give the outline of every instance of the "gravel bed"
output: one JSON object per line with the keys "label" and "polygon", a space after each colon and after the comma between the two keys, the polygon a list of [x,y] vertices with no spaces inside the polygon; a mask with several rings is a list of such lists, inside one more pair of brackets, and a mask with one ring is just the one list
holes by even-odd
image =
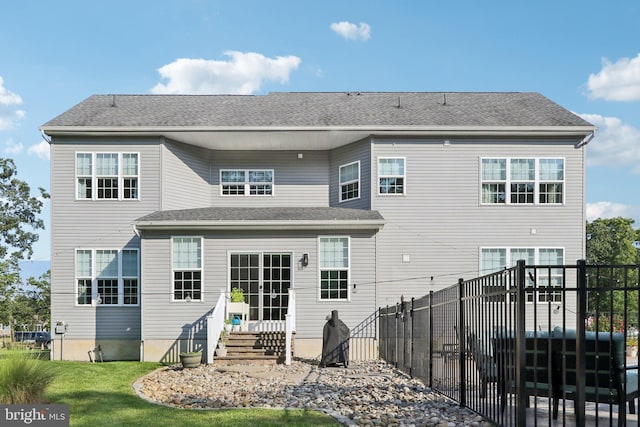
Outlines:
{"label": "gravel bed", "polygon": [[229,366],[203,365],[197,368],[185,369],[175,366],[160,369],[138,380],[134,387],[140,396],[150,401],[176,407],[196,409],[213,409],[250,407],[263,408],[309,408],[322,411],[333,416],[344,425],[361,426],[487,426],[491,425],[480,416],[441,395],[435,393],[418,381],[411,378],[383,362],[372,361],[351,363],[348,368],[340,367],[319,368],[316,361],[295,360],[291,366],[280,365],[266,366]]}

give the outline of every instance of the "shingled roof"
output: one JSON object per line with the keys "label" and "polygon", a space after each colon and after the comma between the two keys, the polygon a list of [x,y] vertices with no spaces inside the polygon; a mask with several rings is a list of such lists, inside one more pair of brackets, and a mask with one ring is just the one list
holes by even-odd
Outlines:
{"label": "shingled roof", "polygon": [[207,229],[211,228],[222,229],[301,229],[320,228],[379,229],[383,227],[384,219],[378,211],[329,207],[264,207],[260,208],[244,207],[209,207],[202,208],[179,210],[158,211],[137,219],[134,223],[140,229]]}
{"label": "shingled roof", "polygon": [[103,129],[114,128],[206,129],[239,127],[260,128],[290,128],[297,127],[320,128],[345,127],[435,127],[439,126],[458,127],[591,127],[591,124],[538,93],[454,92],[294,92],[263,95],[94,95],[41,126],[45,132],[70,127]]}

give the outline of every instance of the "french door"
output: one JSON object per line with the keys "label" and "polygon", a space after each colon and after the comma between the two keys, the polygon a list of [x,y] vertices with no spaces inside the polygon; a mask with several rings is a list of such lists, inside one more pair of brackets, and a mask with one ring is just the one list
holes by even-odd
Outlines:
{"label": "french door", "polygon": [[239,288],[243,290],[245,295],[245,300],[250,306],[250,320],[284,320],[288,304],[288,291],[292,283],[292,253],[257,252],[253,253],[230,253],[230,289]]}

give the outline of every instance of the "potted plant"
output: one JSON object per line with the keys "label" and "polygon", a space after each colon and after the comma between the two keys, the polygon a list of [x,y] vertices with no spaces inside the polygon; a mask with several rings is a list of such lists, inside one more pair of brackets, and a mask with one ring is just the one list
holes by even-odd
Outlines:
{"label": "potted plant", "polygon": [[199,366],[201,362],[202,358],[202,351],[195,351],[191,352],[184,352],[180,353],[180,360],[183,368],[194,368]]}
{"label": "potted plant", "polygon": [[224,328],[221,332],[217,347],[215,351],[216,351],[216,355],[219,357],[226,357],[227,353],[226,343],[229,333]]}
{"label": "potted plant", "polygon": [[245,301],[245,296],[244,291],[240,288],[234,287],[229,294],[231,300],[227,303],[226,312],[227,317],[231,319],[232,323],[233,329],[241,329],[246,328],[249,315],[250,306]]}
{"label": "potted plant", "polygon": [[232,319],[229,318],[225,320],[224,329],[227,333],[230,333],[232,329]]}
{"label": "potted plant", "polygon": [[244,293],[242,289],[235,287],[231,290],[230,294],[231,302],[238,303],[238,302],[242,303],[245,301],[244,297]]}

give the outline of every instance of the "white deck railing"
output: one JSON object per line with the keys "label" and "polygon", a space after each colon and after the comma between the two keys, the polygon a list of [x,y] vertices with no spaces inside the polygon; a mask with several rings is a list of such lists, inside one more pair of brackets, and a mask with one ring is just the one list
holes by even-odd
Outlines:
{"label": "white deck railing", "polygon": [[211,315],[207,317],[207,363],[210,364],[213,362],[215,350],[222,331],[224,327],[226,308],[226,293],[223,289]]}
{"label": "white deck railing", "polygon": [[[222,331],[224,327],[226,312],[227,296],[225,291],[221,290],[219,298],[211,315],[207,317],[207,364],[213,363],[215,350]],[[289,288],[289,297],[286,317],[285,318],[285,335],[286,339],[285,358],[285,364],[290,366],[292,358],[292,346],[293,334],[296,330],[296,308],[295,291]],[[282,324],[279,322],[266,322],[257,324],[254,329],[263,331],[274,330],[282,330],[277,327]]]}
{"label": "white deck railing", "polygon": [[291,365],[292,357],[292,344],[293,334],[296,329],[296,305],[295,292],[292,288],[288,290],[289,295],[287,313],[285,317],[285,335],[286,339],[285,358],[285,365]]}

